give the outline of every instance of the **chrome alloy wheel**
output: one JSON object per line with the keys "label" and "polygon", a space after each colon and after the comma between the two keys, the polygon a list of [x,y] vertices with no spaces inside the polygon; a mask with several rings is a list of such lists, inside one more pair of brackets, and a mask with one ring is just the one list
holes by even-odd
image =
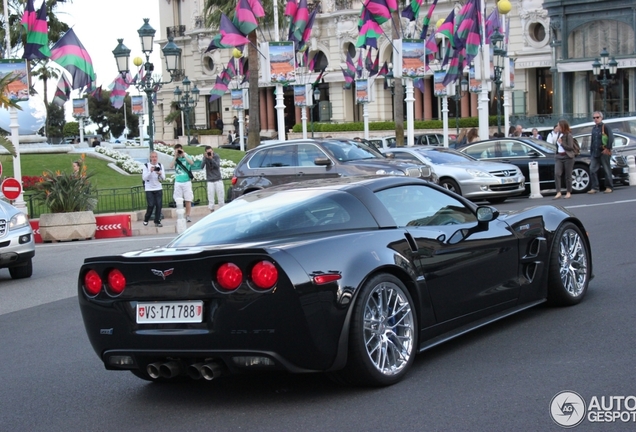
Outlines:
{"label": "chrome alloy wheel", "polygon": [[367,353],[371,361],[380,373],[387,376],[398,374],[408,363],[413,354],[415,336],[415,329],[413,312],[405,292],[398,285],[388,282],[383,282],[375,286],[370,294],[364,307],[364,341]]}
{"label": "chrome alloy wheel", "polygon": [[578,232],[572,229],[566,229],[563,233],[559,241],[559,262],[560,276],[562,284],[567,293],[574,297],[580,296],[586,286],[588,274],[588,263],[587,250],[583,241]]}
{"label": "chrome alloy wheel", "polygon": [[588,171],[581,167],[574,167],[572,174],[572,187],[573,191],[578,192],[582,192],[586,191],[589,186],[591,182],[590,175]]}

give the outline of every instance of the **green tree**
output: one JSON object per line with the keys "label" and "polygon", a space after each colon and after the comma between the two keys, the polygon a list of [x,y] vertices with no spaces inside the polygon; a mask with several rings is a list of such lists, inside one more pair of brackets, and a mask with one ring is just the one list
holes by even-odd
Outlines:
{"label": "green tree", "polygon": [[[48,80],[53,79],[59,78],[59,71],[55,68],[50,66],[50,63],[39,62],[39,68],[32,71],[32,76],[37,78],[43,82],[44,98],[44,102],[47,109],[48,114],[50,106],[48,99]],[[47,115],[45,126],[45,136],[50,137],[50,125],[49,116]]]}
{"label": "green tree", "polygon": [[101,101],[91,96],[88,96],[90,119],[98,127],[96,133],[106,136],[110,134],[113,137],[118,137],[122,135],[127,125],[132,137],[136,135],[139,127],[139,121],[138,116],[131,113],[131,98],[127,94],[124,101],[126,113],[125,114],[123,105],[120,109],[115,109],[110,102],[110,91],[103,91]]}
{"label": "green tree", "polygon": [[64,137],[65,118],[65,114],[64,107],[60,107],[57,105],[52,103],[47,105],[47,116],[48,132],[47,136],[52,137]]}
{"label": "green tree", "polygon": [[79,123],[74,121],[72,122],[68,122],[64,124],[63,129],[63,136],[66,137],[75,137],[79,136]]}
{"label": "green tree", "polygon": [[[259,78],[259,53],[256,48],[258,45],[257,29],[247,35],[251,45],[248,49],[248,59],[250,72],[249,85],[249,111],[251,114],[249,121],[249,129],[255,131],[260,131],[260,104],[258,80]],[[206,26],[218,29],[220,21],[221,13],[223,13],[232,19],[236,3],[223,0],[205,0],[204,8],[205,20]],[[274,19],[272,0],[262,0],[265,16],[259,19],[261,25],[268,27],[272,27]],[[260,138],[258,133],[253,133],[248,135],[247,147],[249,149],[257,147],[260,143]],[[278,1],[278,20],[281,24],[285,22],[283,14],[286,2]],[[282,29],[284,25],[278,29]]]}

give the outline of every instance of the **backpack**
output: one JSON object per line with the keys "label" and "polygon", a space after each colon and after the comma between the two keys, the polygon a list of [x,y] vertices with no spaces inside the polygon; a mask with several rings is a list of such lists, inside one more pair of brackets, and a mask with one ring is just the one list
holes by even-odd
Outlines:
{"label": "backpack", "polygon": [[573,142],[573,151],[575,155],[576,156],[580,155],[581,151],[579,143],[577,139],[576,138],[572,138]]}

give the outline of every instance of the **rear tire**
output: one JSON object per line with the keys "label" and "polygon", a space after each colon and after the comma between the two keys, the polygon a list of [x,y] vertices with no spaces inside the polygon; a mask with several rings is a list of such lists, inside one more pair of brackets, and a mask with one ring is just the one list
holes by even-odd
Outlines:
{"label": "rear tire", "polygon": [[407,289],[399,279],[389,274],[378,274],[364,284],[355,303],[351,323],[348,363],[345,369],[336,374],[337,381],[372,386],[387,386],[399,382],[407,373],[414,361],[417,350],[417,319],[413,301]]}
{"label": "rear tire", "polygon": [[29,259],[24,265],[9,267],[9,272],[12,279],[17,279],[28,278],[32,276],[33,268],[32,263],[32,259]]}
{"label": "rear tire", "polygon": [[558,306],[568,306],[578,304],[586,294],[590,277],[590,257],[589,248],[578,226],[570,222],[565,222],[556,232],[550,256],[548,282],[548,301],[552,304]]}

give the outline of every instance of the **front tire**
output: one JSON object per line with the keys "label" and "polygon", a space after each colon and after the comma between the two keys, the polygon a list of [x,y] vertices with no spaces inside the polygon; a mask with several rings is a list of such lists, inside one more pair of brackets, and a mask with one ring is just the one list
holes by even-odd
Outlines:
{"label": "front tire", "polygon": [[33,268],[32,263],[32,259],[30,259],[23,265],[16,266],[12,267],[9,267],[9,272],[12,279],[17,279],[28,278],[32,276]]}
{"label": "front tire", "polygon": [[590,189],[591,183],[589,168],[583,165],[575,165],[573,169],[572,176],[572,189],[573,193],[582,193],[586,192]]}
{"label": "front tire", "polygon": [[348,362],[346,368],[340,373],[340,377],[350,383],[374,386],[387,386],[399,382],[406,374],[413,363],[417,350],[417,319],[412,298],[403,283],[395,276],[388,274],[378,274],[365,283],[360,292],[353,311],[351,327]]}
{"label": "front tire", "polygon": [[570,222],[566,222],[557,230],[550,255],[548,283],[548,301],[552,304],[558,306],[568,306],[578,304],[586,294],[590,277],[590,257],[589,248],[578,226]]}
{"label": "front tire", "polygon": [[457,182],[452,179],[446,178],[439,180],[439,185],[444,188],[449,190],[459,195],[462,195],[461,190],[461,189],[457,183]]}

